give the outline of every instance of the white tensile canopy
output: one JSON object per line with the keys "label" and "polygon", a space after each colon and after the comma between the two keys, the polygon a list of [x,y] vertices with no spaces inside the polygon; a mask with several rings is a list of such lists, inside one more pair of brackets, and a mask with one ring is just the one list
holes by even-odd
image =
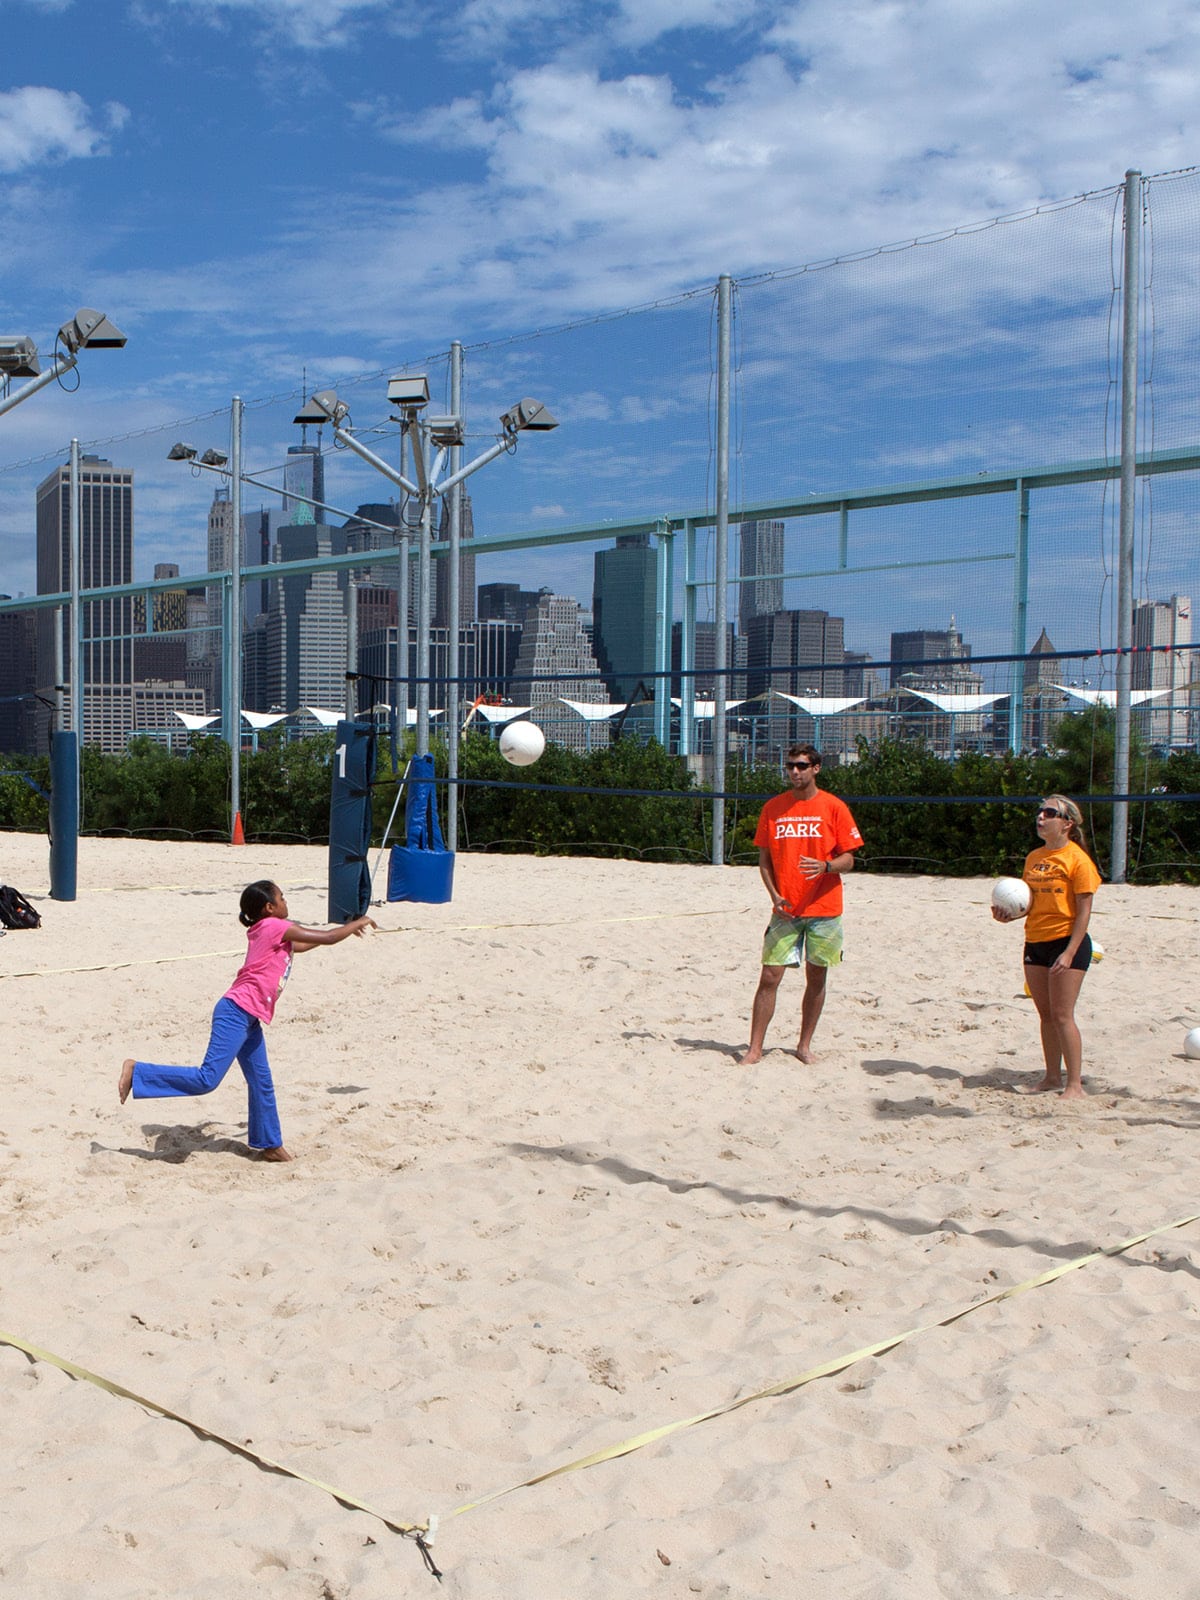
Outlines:
{"label": "white tensile canopy", "polygon": [[528,706],[498,706],[481,703],[474,708],[476,713],[492,724],[503,723],[527,715],[532,708]]}
{"label": "white tensile canopy", "polygon": [[[1117,697],[1115,690],[1096,690],[1070,685],[1061,684],[1053,686],[1090,704],[1099,704],[1111,709],[1115,708]],[[1168,688],[1131,690],[1130,703],[1135,706],[1172,691]]]}
{"label": "white tensile canopy", "polygon": [[[692,714],[695,719],[700,720],[710,719],[715,715],[716,705],[716,700],[695,700],[692,707]],[[743,699],[734,699],[725,701],[726,712],[746,703]],[[672,697],[672,704],[682,709],[682,699]]]}
{"label": "white tensile canopy", "polygon": [[588,721],[600,721],[626,711],[629,706],[625,703],[590,703],[573,701],[564,697],[558,697],[560,701]]}
{"label": "white tensile canopy", "polygon": [[798,696],[775,689],[774,693],[792,702],[810,716],[817,718],[840,714],[854,706],[864,703],[865,697],[834,697]]}
{"label": "white tensile canopy", "polygon": [[923,691],[901,685],[903,692],[925,700],[944,712],[954,715],[965,713],[978,712],[997,701],[1008,697],[1007,692],[997,694],[963,693],[958,694]]}

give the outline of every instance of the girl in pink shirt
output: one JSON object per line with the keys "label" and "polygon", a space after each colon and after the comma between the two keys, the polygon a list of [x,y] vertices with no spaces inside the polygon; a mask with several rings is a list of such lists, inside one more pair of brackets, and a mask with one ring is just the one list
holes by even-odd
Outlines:
{"label": "girl in pink shirt", "polygon": [[209,1045],[200,1067],[179,1067],[124,1060],[119,1079],[119,1099],[124,1104],[131,1092],[135,1099],[207,1094],[218,1086],[236,1058],[247,1081],[249,1100],[248,1143],[266,1159],[279,1162],[293,1159],[283,1145],[263,1031],[273,1018],[276,1003],[289,974],[293,956],[318,946],[332,945],[377,926],[369,916],[356,917],[336,929],[312,929],[290,922],[285,896],[275,883],[264,880],[247,885],[241,896],[239,919],[247,929],[248,954],[229,989],[214,1007]]}

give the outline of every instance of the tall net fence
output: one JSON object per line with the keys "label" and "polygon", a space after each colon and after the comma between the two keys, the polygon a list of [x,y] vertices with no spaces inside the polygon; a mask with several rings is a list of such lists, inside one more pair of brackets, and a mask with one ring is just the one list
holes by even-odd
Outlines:
{"label": "tall net fence", "polygon": [[[606,744],[618,727],[703,756],[718,694],[731,700],[731,748],[753,762],[772,761],[790,738],[813,738],[842,760],[883,735],[924,741],[943,753],[1053,746],[1061,718],[1115,689],[1117,479],[1066,471],[1117,456],[1120,420],[1122,191],[1118,185],[1064,203],[896,247],[739,280],[734,285],[729,569],[715,572],[717,329],[716,286],[585,322],[466,344],[463,361],[464,456],[486,449],[504,411],[525,394],[544,400],[562,425],[470,477],[459,694],[531,706],[550,737],[581,752]],[[1195,348],[1200,330],[1200,173],[1152,177],[1142,188],[1138,450],[1186,455],[1199,443]],[[1143,743],[1168,750],[1195,746],[1190,607],[1200,585],[1195,527],[1200,473],[1184,469],[1141,476],[1137,496],[1135,686],[1158,695],[1137,712]],[[171,560],[189,577],[207,571],[210,504],[227,486],[166,457],[172,442],[225,445],[225,417],[210,412],[91,442],[85,448],[135,468],[137,495],[173,511],[137,519],[137,571]],[[302,392],[245,397],[245,512],[274,517],[242,559],[279,560],[285,466],[303,436],[293,422]],[[389,350],[334,380],[358,435],[390,463],[402,460],[384,381],[397,370],[428,373],[432,409],[450,409],[449,350]],[[415,541],[415,506],[394,484],[311,428],[302,438],[320,451],[325,520],[336,527],[361,507],[390,508],[380,520]],[[412,707],[415,588],[408,624],[377,593],[357,622],[373,698]],[[297,661],[251,709],[294,715],[356,666],[344,574],[326,608],[337,636],[322,643],[325,688]],[[717,682],[713,629],[718,581],[728,584],[727,674]],[[443,707],[449,687],[447,629],[434,629],[431,703]],[[0,465],[0,478],[32,497],[50,459]],[[542,606],[543,651],[518,638],[539,595],[576,606]],[[249,583],[249,615],[285,604],[282,584]],[[515,593],[504,647],[467,632],[502,620],[503,590]],[[209,613],[209,655],[218,656],[219,618]]]}

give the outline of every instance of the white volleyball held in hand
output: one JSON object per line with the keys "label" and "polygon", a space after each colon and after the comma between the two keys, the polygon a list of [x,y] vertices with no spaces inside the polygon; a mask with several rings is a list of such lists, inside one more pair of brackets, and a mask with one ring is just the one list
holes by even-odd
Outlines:
{"label": "white volleyball held in hand", "polygon": [[1020,916],[1028,911],[1031,899],[1031,893],[1028,885],[1021,879],[1010,877],[1001,877],[994,884],[991,895],[991,905],[1008,917]]}
{"label": "white volleyball held in hand", "polygon": [[499,744],[500,752],[509,763],[518,766],[528,766],[537,761],[544,752],[545,739],[541,729],[535,724],[526,720],[517,720],[507,724],[500,735]]}

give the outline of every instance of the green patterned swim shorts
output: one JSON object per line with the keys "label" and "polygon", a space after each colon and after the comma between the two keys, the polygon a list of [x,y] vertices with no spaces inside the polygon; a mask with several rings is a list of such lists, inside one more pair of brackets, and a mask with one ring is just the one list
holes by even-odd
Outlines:
{"label": "green patterned swim shorts", "polygon": [[803,960],[816,967],[828,968],[841,964],[843,944],[842,916],[806,918],[797,918],[776,914],[770,920],[764,939],[762,965],[799,967]]}

